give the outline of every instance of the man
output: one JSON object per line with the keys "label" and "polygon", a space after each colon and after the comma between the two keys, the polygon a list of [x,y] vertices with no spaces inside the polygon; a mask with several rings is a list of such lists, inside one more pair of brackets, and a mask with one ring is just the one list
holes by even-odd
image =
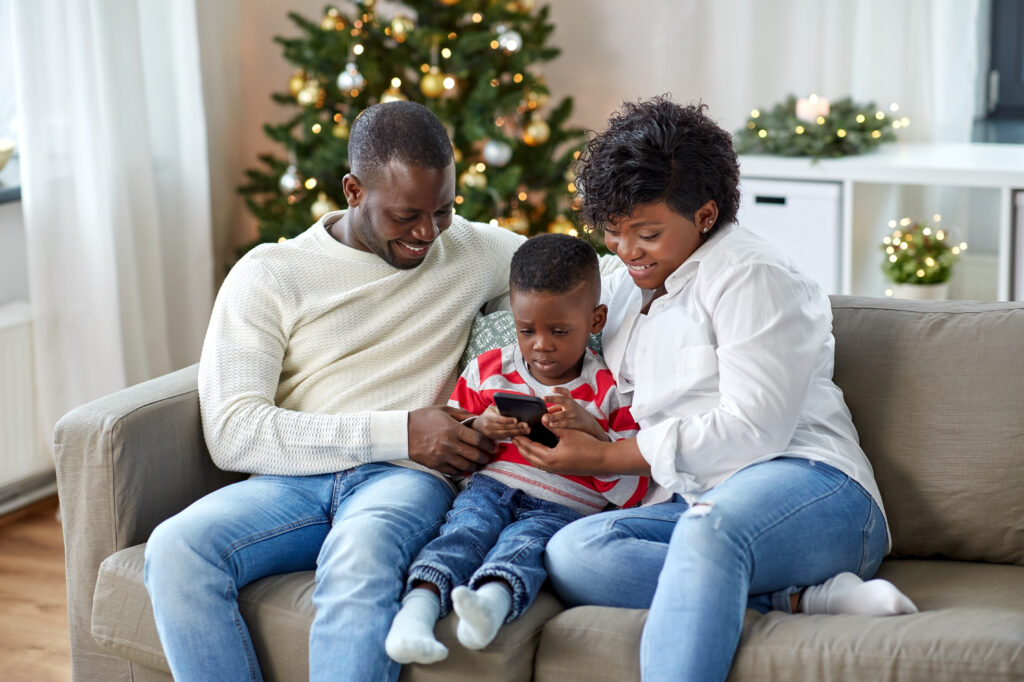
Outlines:
{"label": "man", "polygon": [[455,492],[443,475],[472,471],[488,461],[495,443],[459,423],[460,413],[441,406],[454,384],[456,364],[477,310],[507,294],[509,260],[523,238],[495,227],[470,223],[453,215],[456,185],[452,149],[444,127],[426,108],[408,101],[370,106],[353,124],[349,144],[350,173],[342,179],[349,209],[328,214],[296,239],[255,248],[232,269],[219,292],[205,341],[199,369],[200,406],[206,442],[218,467],[259,475],[214,492],[157,527],[147,544],[145,577],[163,647],[176,680],[261,679],[251,640],[237,607],[237,591],[247,583],[271,574],[316,568],[315,617],[310,636],[310,679],[396,680],[400,669],[385,654],[384,639],[396,611],[408,563],[439,528]]}

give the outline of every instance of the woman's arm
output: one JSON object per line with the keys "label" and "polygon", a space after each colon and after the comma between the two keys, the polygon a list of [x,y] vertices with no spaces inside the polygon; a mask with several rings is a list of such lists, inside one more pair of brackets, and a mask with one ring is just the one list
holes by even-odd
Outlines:
{"label": "woman's arm", "polygon": [[548,448],[519,435],[513,439],[521,455],[534,466],[544,471],[550,471],[562,474],[582,476],[633,475],[650,476],[650,466],[639,450],[635,437],[612,442],[603,442],[581,431],[554,429],[560,443],[554,448]]}

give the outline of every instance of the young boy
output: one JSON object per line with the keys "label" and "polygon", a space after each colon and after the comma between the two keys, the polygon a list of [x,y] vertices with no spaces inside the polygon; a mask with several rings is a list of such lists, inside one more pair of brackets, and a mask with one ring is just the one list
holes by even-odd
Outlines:
{"label": "young boy", "polygon": [[495,391],[544,396],[560,427],[584,430],[605,441],[633,436],[639,429],[602,358],[587,348],[588,336],[603,329],[608,309],[600,303],[600,279],[597,255],[587,242],[570,236],[549,234],[529,239],[513,255],[510,276],[510,300],[519,343],[480,354],[463,372],[448,403],[474,413],[473,428],[492,439],[503,440],[492,462],[475,474],[456,499],[439,536],[423,548],[409,570],[406,595],[386,639],[387,654],[398,663],[433,663],[444,659],[449,651],[432,635],[435,622],[453,607],[460,619],[456,636],[466,648],[481,649],[492,641],[501,625],[518,617],[531,604],[546,577],[543,561],[543,547],[556,531],[577,518],[603,510],[609,502],[623,508],[638,504],[648,490],[648,478],[631,476],[601,478],[566,476],[544,472],[529,465],[507,439],[529,433],[529,425],[499,414],[492,398]]}

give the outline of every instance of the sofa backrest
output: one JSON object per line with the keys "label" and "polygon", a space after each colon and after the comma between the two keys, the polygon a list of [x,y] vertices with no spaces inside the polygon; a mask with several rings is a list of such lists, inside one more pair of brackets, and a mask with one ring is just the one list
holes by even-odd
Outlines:
{"label": "sofa backrest", "polygon": [[842,388],[864,450],[874,468],[892,533],[893,557],[942,557],[1024,565],[1024,303],[928,302],[837,296],[832,298],[836,344],[835,381]]}

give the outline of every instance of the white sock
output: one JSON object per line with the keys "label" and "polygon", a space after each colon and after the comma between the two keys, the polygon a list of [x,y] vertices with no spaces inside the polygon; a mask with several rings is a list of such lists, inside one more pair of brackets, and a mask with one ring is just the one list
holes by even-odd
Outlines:
{"label": "white sock", "polygon": [[452,593],[453,607],[460,620],[457,629],[457,638],[466,648],[475,650],[484,648],[492,641],[511,610],[512,602],[512,593],[506,585],[496,580],[484,584],[474,591],[464,586],[457,587]]}
{"label": "white sock", "polygon": [[802,612],[808,614],[847,614],[883,616],[918,613],[918,609],[909,598],[888,581],[880,579],[876,579],[865,582],[853,573],[845,572],[837,575],[822,584],[808,587],[804,590],[800,603]]}
{"label": "white sock", "polygon": [[401,608],[395,618],[385,641],[385,650],[392,660],[402,664],[412,663],[431,664],[445,659],[448,654],[448,649],[435,638],[433,630],[440,614],[440,598],[427,588],[415,588],[403,599]]}

